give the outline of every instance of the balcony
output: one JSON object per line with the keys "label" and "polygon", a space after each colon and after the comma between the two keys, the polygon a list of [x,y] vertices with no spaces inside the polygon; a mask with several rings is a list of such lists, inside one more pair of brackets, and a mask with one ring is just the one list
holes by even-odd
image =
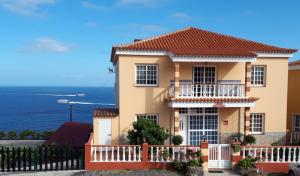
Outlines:
{"label": "balcony", "polygon": [[177,98],[241,98],[245,97],[245,85],[243,84],[200,84],[184,83],[180,83],[179,90],[179,96],[175,97],[174,92],[174,84],[171,84],[169,92],[169,96],[172,97]]}

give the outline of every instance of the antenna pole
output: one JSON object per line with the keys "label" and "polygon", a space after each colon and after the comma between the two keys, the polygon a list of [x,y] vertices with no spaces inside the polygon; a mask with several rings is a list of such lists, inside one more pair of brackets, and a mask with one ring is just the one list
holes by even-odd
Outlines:
{"label": "antenna pole", "polygon": [[73,109],[73,105],[71,103],[70,105],[70,115],[69,119],[70,117],[69,121],[72,122],[72,121],[73,111],[72,113]]}

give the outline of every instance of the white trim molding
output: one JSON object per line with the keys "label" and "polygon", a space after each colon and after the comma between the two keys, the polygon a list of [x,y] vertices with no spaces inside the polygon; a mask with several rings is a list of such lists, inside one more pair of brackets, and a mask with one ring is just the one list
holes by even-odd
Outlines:
{"label": "white trim molding", "polygon": [[256,57],[217,57],[213,56],[211,57],[207,57],[189,56],[173,56],[173,58],[170,58],[174,61],[172,62],[256,62]]}
{"label": "white trim molding", "polygon": [[267,53],[259,52],[255,52],[257,55],[257,57],[270,57],[275,58],[273,57],[282,58],[288,58],[293,57],[293,54],[291,53]]}
{"label": "white trim molding", "polygon": [[[215,107],[220,103],[210,102],[187,102],[181,101],[179,102],[169,102],[168,105],[169,107],[174,108],[188,108],[205,107]],[[222,106],[227,107],[255,107],[256,103],[254,102],[224,102],[223,104],[222,102]]]}
{"label": "white trim molding", "polygon": [[206,56],[202,56],[204,57],[198,56],[177,56],[170,52],[164,51],[136,50],[126,50],[116,49],[115,55],[128,55],[147,56],[167,56],[174,62],[255,62],[257,58],[255,57],[234,57],[228,56],[230,57],[219,56],[221,57],[213,56],[210,57]]}

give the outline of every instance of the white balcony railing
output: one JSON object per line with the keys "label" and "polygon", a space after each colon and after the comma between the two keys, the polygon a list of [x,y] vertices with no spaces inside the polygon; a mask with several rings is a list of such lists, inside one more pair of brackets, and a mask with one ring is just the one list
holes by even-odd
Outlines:
{"label": "white balcony railing", "polygon": [[[180,84],[179,89],[179,97],[175,97],[178,98],[190,98],[209,97],[216,98],[221,97],[219,98],[226,97],[234,98],[237,97],[244,97],[245,95],[245,88],[244,84]],[[170,88],[169,93],[170,96],[174,97],[174,84],[171,84]]]}

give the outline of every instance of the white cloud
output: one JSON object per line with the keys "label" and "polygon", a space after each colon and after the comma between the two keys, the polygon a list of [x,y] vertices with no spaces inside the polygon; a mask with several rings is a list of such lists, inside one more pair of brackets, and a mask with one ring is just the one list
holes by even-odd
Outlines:
{"label": "white cloud", "polygon": [[19,15],[26,16],[46,16],[47,14],[47,12],[41,9],[41,6],[46,5],[51,5],[55,3],[57,1],[55,0],[0,0],[0,6],[10,11]]}
{"label": "white cloud", "polygon": [[35,40],[28,46],[21,49],[20,50],[20,51],[31,52],[48,52],[61,53],[70,51],[71,47],[68,45],[54,39],[49,38],[45,37],[43,37]]}
{"label": "white cloud", "polygon": [[95,4],[89,1],[82,1],[81,3],[82,7],[89,9],[97,10],[102,11],[104,11],[108,10],[108,7],[107,7],[103,5],[101,5]]}
{"label": "white cloud", "polygon": [[181,12],[176,12],[172,14],[171,13],[171,17],[172,17],[178,20],[187,21],[191,20],[191,18],[188,14]]}

